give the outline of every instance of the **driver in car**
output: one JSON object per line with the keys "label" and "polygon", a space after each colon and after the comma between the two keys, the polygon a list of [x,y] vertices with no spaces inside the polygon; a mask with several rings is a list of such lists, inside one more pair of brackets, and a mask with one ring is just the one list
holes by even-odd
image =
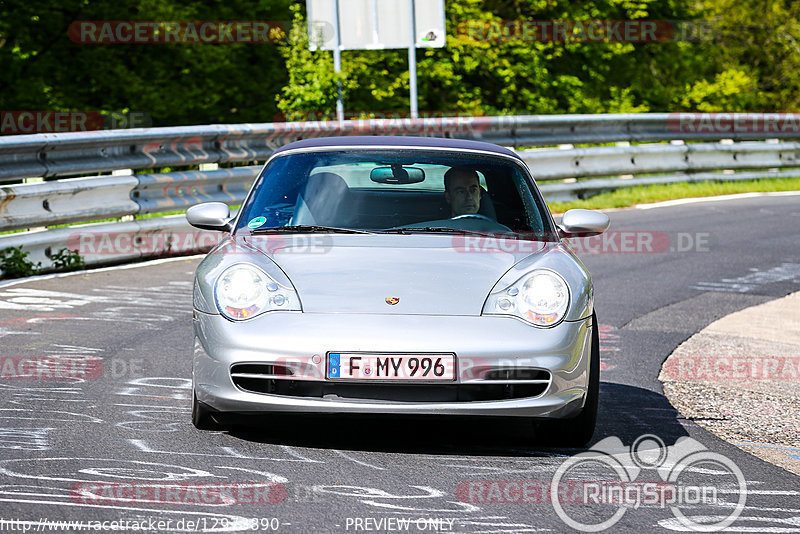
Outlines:
{"label": "driver in car", "polygon": [[451,210],[451,217],[468,214],[477,214],[480,207],[481,191],[478,174],[475,170],[463,168],[453,167],[444,174],[445,198]]}

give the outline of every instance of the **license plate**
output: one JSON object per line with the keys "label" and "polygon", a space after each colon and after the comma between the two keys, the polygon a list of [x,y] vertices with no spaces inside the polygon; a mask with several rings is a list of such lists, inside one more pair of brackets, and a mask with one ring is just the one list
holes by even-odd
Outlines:
{"label": "license plate", "polygon": [[455,381],[455,354],[396,354],[342,353],[328,353],[327,370],[327,378],[338,380],[382,380]]}

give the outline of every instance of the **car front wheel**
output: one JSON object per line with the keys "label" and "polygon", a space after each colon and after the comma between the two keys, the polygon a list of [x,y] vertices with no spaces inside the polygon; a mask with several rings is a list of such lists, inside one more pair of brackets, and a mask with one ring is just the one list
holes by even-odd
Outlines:
{"label": "car front wheel", "polygon": [[583,447],[591,440],[596,426],[599,398],[599,390],[600,360],[598,323],[594,311],[592,315],[591,352],[589,366],[588,388],[584,406],[578,415],[565,419],[542,421],[538,423],[536,434],[540,441],[549,444],[566,447]]}

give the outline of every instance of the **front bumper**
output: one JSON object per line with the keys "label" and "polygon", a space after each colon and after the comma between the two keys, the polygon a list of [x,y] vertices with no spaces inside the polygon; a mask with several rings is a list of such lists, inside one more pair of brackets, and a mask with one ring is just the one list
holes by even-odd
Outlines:
{"label": "front bumper", "polygon": [[[591,318],[563,323],[548,329],[536,328],[510,317],[488,316],[385,315],[284,312],[270,312],[249,321],[231,322],[219,315],[194,311],[193,388],[199,401],[218,411],[243,413],[256,412],[484,415],[497,416],[570,417],[582,408],[586,392],[591,345]],[[436,400],[444,386],[437,384],[414,385],[420,397],[399,401],[385,398],[359,398],[340,393],[328,393],[321,396],[259,393],[237,387],[231,375],[231,367],[238,364],[274,364],[302,370],[293,380],[304,380],[303,384],[330,391],[333,382],[325,378],[326,354],[331,351],[343,352],[456,353],[458,377],[452,386],[497,386],[468,369],[537,369],[547,371],[550,381],[537,396],[491,400],[447,401]],[[373,391],[398,385],[365,383]]]}

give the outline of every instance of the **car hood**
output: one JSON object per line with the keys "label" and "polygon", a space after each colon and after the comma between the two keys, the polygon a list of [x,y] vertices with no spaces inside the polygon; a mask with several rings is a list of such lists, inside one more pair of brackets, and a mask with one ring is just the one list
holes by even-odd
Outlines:
{"label": "car hood", "polygon": [[522,259],[532,254],[545,254],[560,246],[556,243],[510,240],[457,235],[348,235],[317,234],[269,237],[269,246],[254,246],[275,262],[289,278],[297,290],[304,312],[347,313],[480,315],[488,294],[502,276]]}

